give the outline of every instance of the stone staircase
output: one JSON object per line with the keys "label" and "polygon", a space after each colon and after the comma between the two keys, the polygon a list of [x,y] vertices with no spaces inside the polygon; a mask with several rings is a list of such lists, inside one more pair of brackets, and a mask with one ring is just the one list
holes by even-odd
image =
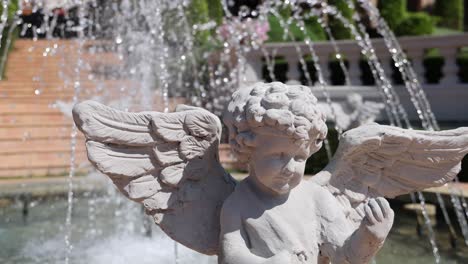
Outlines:
{"label": "stone staircase", "polygon": [[[85,65],[92,65],[96,63],[104,63],[114,64],[120,62],[113,53],[90,54],[85,47],[81,55],[77,54],[77,42],[72,40],[55,40],[51,41],[43,40],[36,41],[19,39],[15,42],[14,47],[9,56],[4,80],[0,82],[0,178],[35,177],[67,174],[70,166],[72,122],[71,118],[60,111],[55,104],[58,100],[65,102],[71,102],[74,94],[74,81],[78,75],[72,70],[80,55]],[[91,75],[91,68],[81,70],[79,74],[81,87],[80,99],[90,98],[91,95],[97,95],[96,88],[98,84],[107,88],[121,84],[122,80],[89,80]],[[76,163],[79,169],[87,163],[82,136],[79,132],[77,139],[76,158]],[[66,76],[73,76],[72,81],[66,81]]]}
{"label": "stone staircase", "polygon": [[[103,43],[86,42],[83,47],[81,56],[77,54],[78,44],[75,40],[30,40],[20,39],[15,42],[13,50],[9,54],[4,80],[0,81],[0,179],[60,176],[68,175],[71,157],[71,146],[72,120],[69,113],[65,115],[59,106],[58,101],[66,103],[70,106],[74,95],[74,81],[78,79],[78,74],[73,70],[79,57],[85,66],[79,73],[80,87],[79,100],[91,99],[96,96],[104,97],[106,101],[111,102],[126,96],[136,100],[143,97],[139,94],[132,96],[124,93],[137,89],[138,85],[128,80],[116,79],[107,79],[96,73],[95,69],[102,66],[119,67],[122,63],[114,53],[109,52],[104,49],[100,52],[90,52],[90,47],[101,47]],[[78,174],[86,172],[90,165],[87,160],[84,144],[84,137],[78,131],[76,150],[76,166]],[[220,152],[222,163],[229,168],[234,168],[238,167],[230,152],[229,146],[221,145]],[[164,104],[161,97],[154,91],[151,110],[162,111]],[[185,102],[183,98],[171,98],[169,108],[174,109],[177,104]],[[126,87],[123,93],[121,87]]]}

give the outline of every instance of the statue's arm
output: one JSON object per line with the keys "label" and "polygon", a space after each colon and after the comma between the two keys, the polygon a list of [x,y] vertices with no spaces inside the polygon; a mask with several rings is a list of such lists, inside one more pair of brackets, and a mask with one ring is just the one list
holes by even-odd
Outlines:
{"label": "statue's arm", "polygon": [[221,212],[221,231],[220,238],[221,248],[218,263],[221,264],[243,264],[247,263],[252,264],[293,264],[294,256],[290,252],[284,251],[270,258],[264,258],[253,254],[247,246],[247,239],[245,231],[243,229],[240,214],[235,205],[227,201]]}
{"label": "statue's arm", "polygon": [[355,264],[370,263],[372,259],[377,253],[383,245],[386,238],[390,230],[394,220],[394,213],[385,199],[380,197],[376,199],[371,199],[364,207],[365,218],[362,221],[360,226],[345,243],[343,247],[344,254],[347,260],[351,264]]}

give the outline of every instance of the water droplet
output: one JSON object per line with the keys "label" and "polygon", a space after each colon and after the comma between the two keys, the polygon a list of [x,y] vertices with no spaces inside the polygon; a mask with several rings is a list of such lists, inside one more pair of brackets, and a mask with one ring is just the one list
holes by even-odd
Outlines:
{"label": "water droplet", "polygon": [[122,44],[123,40],[121,36],[117,36],[115,40],[115,43],[118,45]]}

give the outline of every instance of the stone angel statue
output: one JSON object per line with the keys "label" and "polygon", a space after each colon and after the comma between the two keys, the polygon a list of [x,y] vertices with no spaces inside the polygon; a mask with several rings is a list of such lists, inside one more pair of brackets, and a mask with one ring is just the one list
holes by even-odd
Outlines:
{"label": "stone angel statue", "polygon": [[373,123],[377,118],[385,107],[384,103],[380,103],[371,101],[364,101],[362,95],[355,93],[349,93],[347,96],[345,101],[340,103],[333,103],[329,104],[325,102],[319,102],[318,106],[322,113],[324,113],[327,118],[332,120],[336,119],[335,122],[338,128],[344,131],[366,124]]}
{"label": "stone angel statue", "polygon": [[234,93],[225,113],[224,121],[229,130],[229,138],[232,149],[239,159],[249,165],[249,176],[237,184],[222,167],[217,153],[221,132],[221,122],[216,116],[201,108],[180,105],[173,113],[146,112],[134,113],[118,111],[92,101],[81,102],[74,107],[73,114],[77,126],[86,135],[88,158],[97,169],[107,175],[126,197],[145,206],[146,211],[171,238],[201,253],[218,256],[220,264],[241,264],[348,263],[357,264],[368,263],[383,245],[394,220],[394,213],[385,199],[443,184],[452,180],[460,169],[460,161],[468,151],[468,127],[440,132],[415,131],[375,124],[365,125],[344,133],[335,157],[324,170],[307,180],[303,179],[306,160],[321,148],[327,133],[324,115],[317,106],[317,101],[308,87],[275,83],[259,83],[239,90]]}

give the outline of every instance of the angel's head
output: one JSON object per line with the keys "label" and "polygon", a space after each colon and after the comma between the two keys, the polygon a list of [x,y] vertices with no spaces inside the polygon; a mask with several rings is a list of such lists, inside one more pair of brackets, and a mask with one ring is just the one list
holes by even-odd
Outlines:
{"label": "angel's head", "polygon": [[224,116],[224,121],[229,130],[229,140],[233,151],[241,162],[248,162],[250,170],[250,175],[271,192],[282,194],[286,193],[299,184],[303,176],[307,158],[320,149],[327,133],[327,127],[325,123],[325,115],[320,112],[317,106],[317,100],[313,95],[308,87],[297,85],[287,85],[277,82],[271,83],[258,83],[249,87],[243,88],[235,92]]}

